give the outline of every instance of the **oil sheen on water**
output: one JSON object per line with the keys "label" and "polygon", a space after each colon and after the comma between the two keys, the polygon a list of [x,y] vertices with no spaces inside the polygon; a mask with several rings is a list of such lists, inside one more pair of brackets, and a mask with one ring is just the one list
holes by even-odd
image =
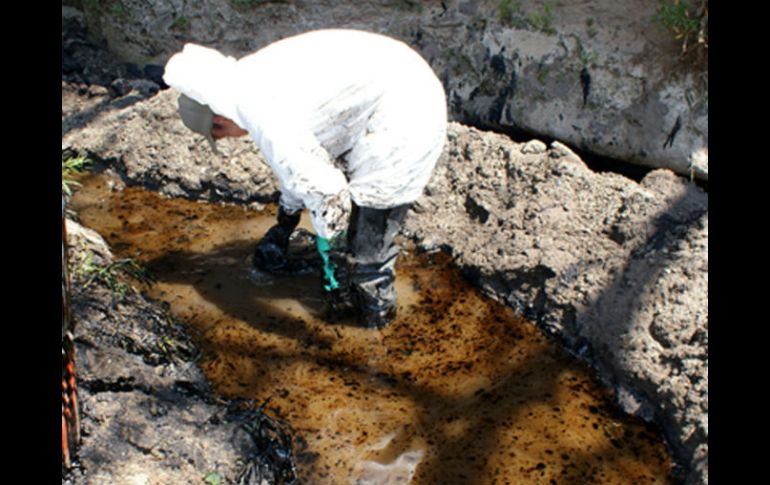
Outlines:
{"label": "oil sheen on water", "polygon": [[[167,199],[139,188],[111,191],[108,177],[88,176],[71,204],[83,223],[103,235],[118,257],[132,257],[150,269],[158,282],[144,290],[149,297],[168,302],[171,312],[187,325],[204,354],[199,363],[215,390],[225,397],[252,399],[259,404],[270,398],[268,409],[289,423],[294,433],[295,453],[302,484],[673,484],[671,463],[659,432],[618,411],[584,365],[576,362],[508,308],[485,297],[463,280],[446,255],[403,254],[398,265],[399,316],[392,325],[380,331],[358,328],[350,322],[326,323],[318,318],[322,301],[320,275],[277,277],[252,271],[250,257],[255,243],[274,222],[275,207],[259,212],[245,208]],[[304,215],[301,227],[310,228]]]}

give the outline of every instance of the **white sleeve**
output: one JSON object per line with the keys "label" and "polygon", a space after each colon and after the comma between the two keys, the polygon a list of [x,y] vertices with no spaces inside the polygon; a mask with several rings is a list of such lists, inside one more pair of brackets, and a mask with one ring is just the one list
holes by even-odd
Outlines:
{"label": "white sleeve", "polygon": [[302,200],[295,197],[290,193],[279,186],[280,190],[280,194],[279,205],[289,214],[294,214],[304,209],[305,206]]}
{"label": "white sleeve", "polygon": [[284,201],[296,207],[297,201],[301,201],[310,212],[312,225],[320,237],[331,239],[347,230],[351,208],[351,203],[347,179],[342,171],[334,166],[329,156],[309,129],[304,129],[296,125],[288,128],[289,124],[276,121],[272,123],[265,123],[258,129],[252,126],[248,128],[280,182]]}

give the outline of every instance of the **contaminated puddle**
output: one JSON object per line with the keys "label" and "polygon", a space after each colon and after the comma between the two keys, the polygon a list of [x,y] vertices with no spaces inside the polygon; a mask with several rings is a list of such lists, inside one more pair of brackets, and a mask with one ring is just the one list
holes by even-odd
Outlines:
{"label": "contaminated puddle", "polygon": [[[255,243],[274,222],[275,207],[259,212],[239,207],[166,199],[138,188],[111,191],[108,177],[88,176],[70,204],[84,225],[101,233],[119,257],[132,257],[149,268],[158,280],[145,293],[170,305],[170,311],[188,326],[204,352],[199,364],[216,391],[227,398],[253,399],[258,404],[270,399],[268,408],[292,426],[300,484],[664,484],[673,483],[672,466],[659,433],[617,410],[586,368],[567,355],[509,309],[485,297],[463,280],[446,255],[403,255],[398,265],[399,314],[395,323],[381,331],[358,328],[350,322],[326,323],[318,318],[322,301],[320,277],[312,274],[292,277],[269,276],[252,271],[249,259]],[[305,215],[301,227],[310,228]]]}

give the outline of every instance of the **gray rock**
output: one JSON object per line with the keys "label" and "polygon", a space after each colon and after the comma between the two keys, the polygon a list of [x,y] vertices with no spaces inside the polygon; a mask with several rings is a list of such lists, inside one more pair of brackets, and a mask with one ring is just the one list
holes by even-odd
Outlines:
{"label": "gray rock", "polygon": [[580,158],[568,147],[564,144],[558,141],[554,141],[551,145],[551,156],[554,158],[568,158],[574,161],[580,160]]}
{"label": "gray rock", "polygon": [[[260,203],[275,200],[277,191],[275,178],[252,142],[246,138],[220,140],[218,146],[223,155],[213,153],[205,139],[191,132],[182,123],[176,108],[177,92],[166,90],[142,103],[143,97],[130,95],[116,99],[95,108],[91,118],[98,117],[99,121],[89,125],[88,129],[81,129],[82,119],[76,116],[63,120],[63,146],[72,146],[99,159],[114,161],[116,167],[135,183],[146,183],[165,195],[213,200],[223,199],[247,203]],[[83,101],[73,100],[75,104]]]}
{"label": "gray rock", "polygon": [[547,149],[546,144],[539,140],[532,140],[522,145],[521,149],[521,153],[526,154],[540,154],[545,153],[546,149]]}
{"label": "gray rock", "polygon": [[602,155],[650,167],[660,167],[703,180],[708,180],[708,66],[687,66],[680,58],[681,43],[660,28],[654,19],[658,3],[629,0],[590,2],[574,0],[558,2],[547,16],[540,2],[514,2],[505,16],[499,0],[472,2],[384,2],[365,0],[352,4],[328,1],[257,2],[247,7],[214,0],[191,2],[150,0],[144,2],[126,1],[109,14],[84,2],[85,15],[91,35],[103,41],[120,61],[141,65],[162,65],[188,41],[220,49],[229,55],[242,56],[283,37],[309,30],[334,27],[367,29],[397,37],[421,52],[445,84],[451,114],[455,120],[496,127],[522,129]]}
{"label": "gray rock", "polygon": [[111,88],[116,92],[118,96],[124,96],[136,90],[141,96],[146,97],[152,96],[159,91],[159,86],[155,82],[142,79],[135,79],[127,80],[122,78],[118,78],[111,83]]}

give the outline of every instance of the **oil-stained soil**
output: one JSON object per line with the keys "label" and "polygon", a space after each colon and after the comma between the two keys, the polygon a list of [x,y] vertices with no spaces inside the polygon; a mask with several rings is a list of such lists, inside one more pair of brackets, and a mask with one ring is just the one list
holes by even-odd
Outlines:
{"label": "oil-stained soil", "polygon": [[269,409],[292,426],[300,483],[527,484],[612,484],[677,483],[660,434],[640,421],[618,412],[588,370],[546,339],[532,324],[517,317],[510,308],[484,297],[461,277],[446,254],[403,254],[398,265],[399,318],[380,332],[356,327],[353,322],[327,323],[318,318],[322,299],[319,276],[312,274],[293,277],[266,276],[251,269],[250,254],[255,242],[273,222],[272,209],[261,212],[234,207],[167,199],[138,188],[110,191],[111,180],[96,175],[85,180],[72,205],[84,225],[102,234],[118,256],[134,258],[150,270],[157,282],[144,288],[147,296],[167,302],[171,313],[184,323],[203,353],[199,365],[217,393],[225,397],[252,399],[259,404],[269,399]]}
{"label": "oil-stained soil", "polygon": [[[708,484],[708,194],[670,172],[656,169],[637,183],[614,174],[593,172],[566,145],[588,147],[563,133],[549,147],[538,139],[519,144],[501,135],[450,122],[447,146],[421,199],[408,218],[404,232],[423,250],[445,249],[475,286],[521,312],[569,351],[589,363],[623,409],[661,426],[679,464],[686,470],[686,485]],[[674,37],[666,39],[646,27],[651,20],[641,15],[632,30],[611,27],[619,22],[628,28],[627,7],[616,2],[577,2],[554,9],[558,30],[576,28],[587,53],[606,44],[613,53],[598,56],[598,69],[588,67],[592,82],[585,106],[581,67],[575,56],[564,58],[561,51],[581,46],[578,37],[553,36],[517,30],[515,45],[534,54],[521,65],[514,50],[496,51],[512,39],[487,21],[498,2],[436,2],[422,17],[440,13],[441,22],[426,24],[401,2],[376,2],[377,8],[350,9],[332,2],[322,8],[310,1],[314,15],[295,17],[301,7],[292,3],[263,2],[264,9],[232,10],[228,2],[187,3],[184,14],[191,30],[182,33],[175,3],[154,2],[162,10],[128,17],[173,27],[149,29],[151,34],[174,37],[158,43],[146,37],[146,29],[131,27],[127,18],[107,14],[103,9],[62,7],[62,145],[108,165],[126,180],[175,197],[256,205],[277,200],[278,188],[274,175],[248,138],[219,141],[224,156],[214,156],[205,140],[184,128],[176,109],[176,92],[163,89],[161,57],[144,66],[125,64],[124,47],[139,39],[142,54],[177,51],[185,41],[225,43],[230,53],[244,52],[302,26],[349,23],[390,33],[394,27],[422,52],[450,70],[441,75],[458,122],[482,123],[468,108],[497,125],[506,97],[541,120],[553,119],[523,100],[527,95],[545,99],[563,112],[560,91],[574,101],[580,119],[593,126],[577,131],[594,137],[603,128],[595,123],[641,86],[644,99],[622,112],[631,116],[632,130],[670,156],[696,139],[680,130],[673,145],[663,143],[678,125],[677,110],[641,109],[651,116],[665,115],[665,122],[639,123],[639,107],[648,102],[661,107],[656,92],[696,113],[691,129],[707,136],[706,104],[689,105],[688,91],[657,90],[655,80],[638,85],[639,59],[658,70],[667,57],[654,54],[661,41],[678,50]],[[696,178],[707,174],[707,153],[697,152],[690,161]],[[611,39],[630,33],[647,39],[641,51]],[[631,83],[610,81],[618,61],[633,72]],[[588,11],[599,30],[586,32],[585,16],[569,14],[572,9]],[[228,36],[212,35],[212,19],[226,19]],[[255,29],[262,11],[273,28]],[[619,147],[616,140],[590,140],[604,148]],[[569,68],[555,76],[546,76],[549,65]],[[107,319],[127,320],[123,313],[103,311]],[[641,10],[655,9],[655,2],[635,2]],[[632,55],[631,63],[623,61],[622,51]],[[663,75],[664,85],[669,86],[672,76]],[[227,10],[211,16],[211,8]],[[611,131],[621,125],[604,123]],[[135,1],[141,10],[149,4]]]}

